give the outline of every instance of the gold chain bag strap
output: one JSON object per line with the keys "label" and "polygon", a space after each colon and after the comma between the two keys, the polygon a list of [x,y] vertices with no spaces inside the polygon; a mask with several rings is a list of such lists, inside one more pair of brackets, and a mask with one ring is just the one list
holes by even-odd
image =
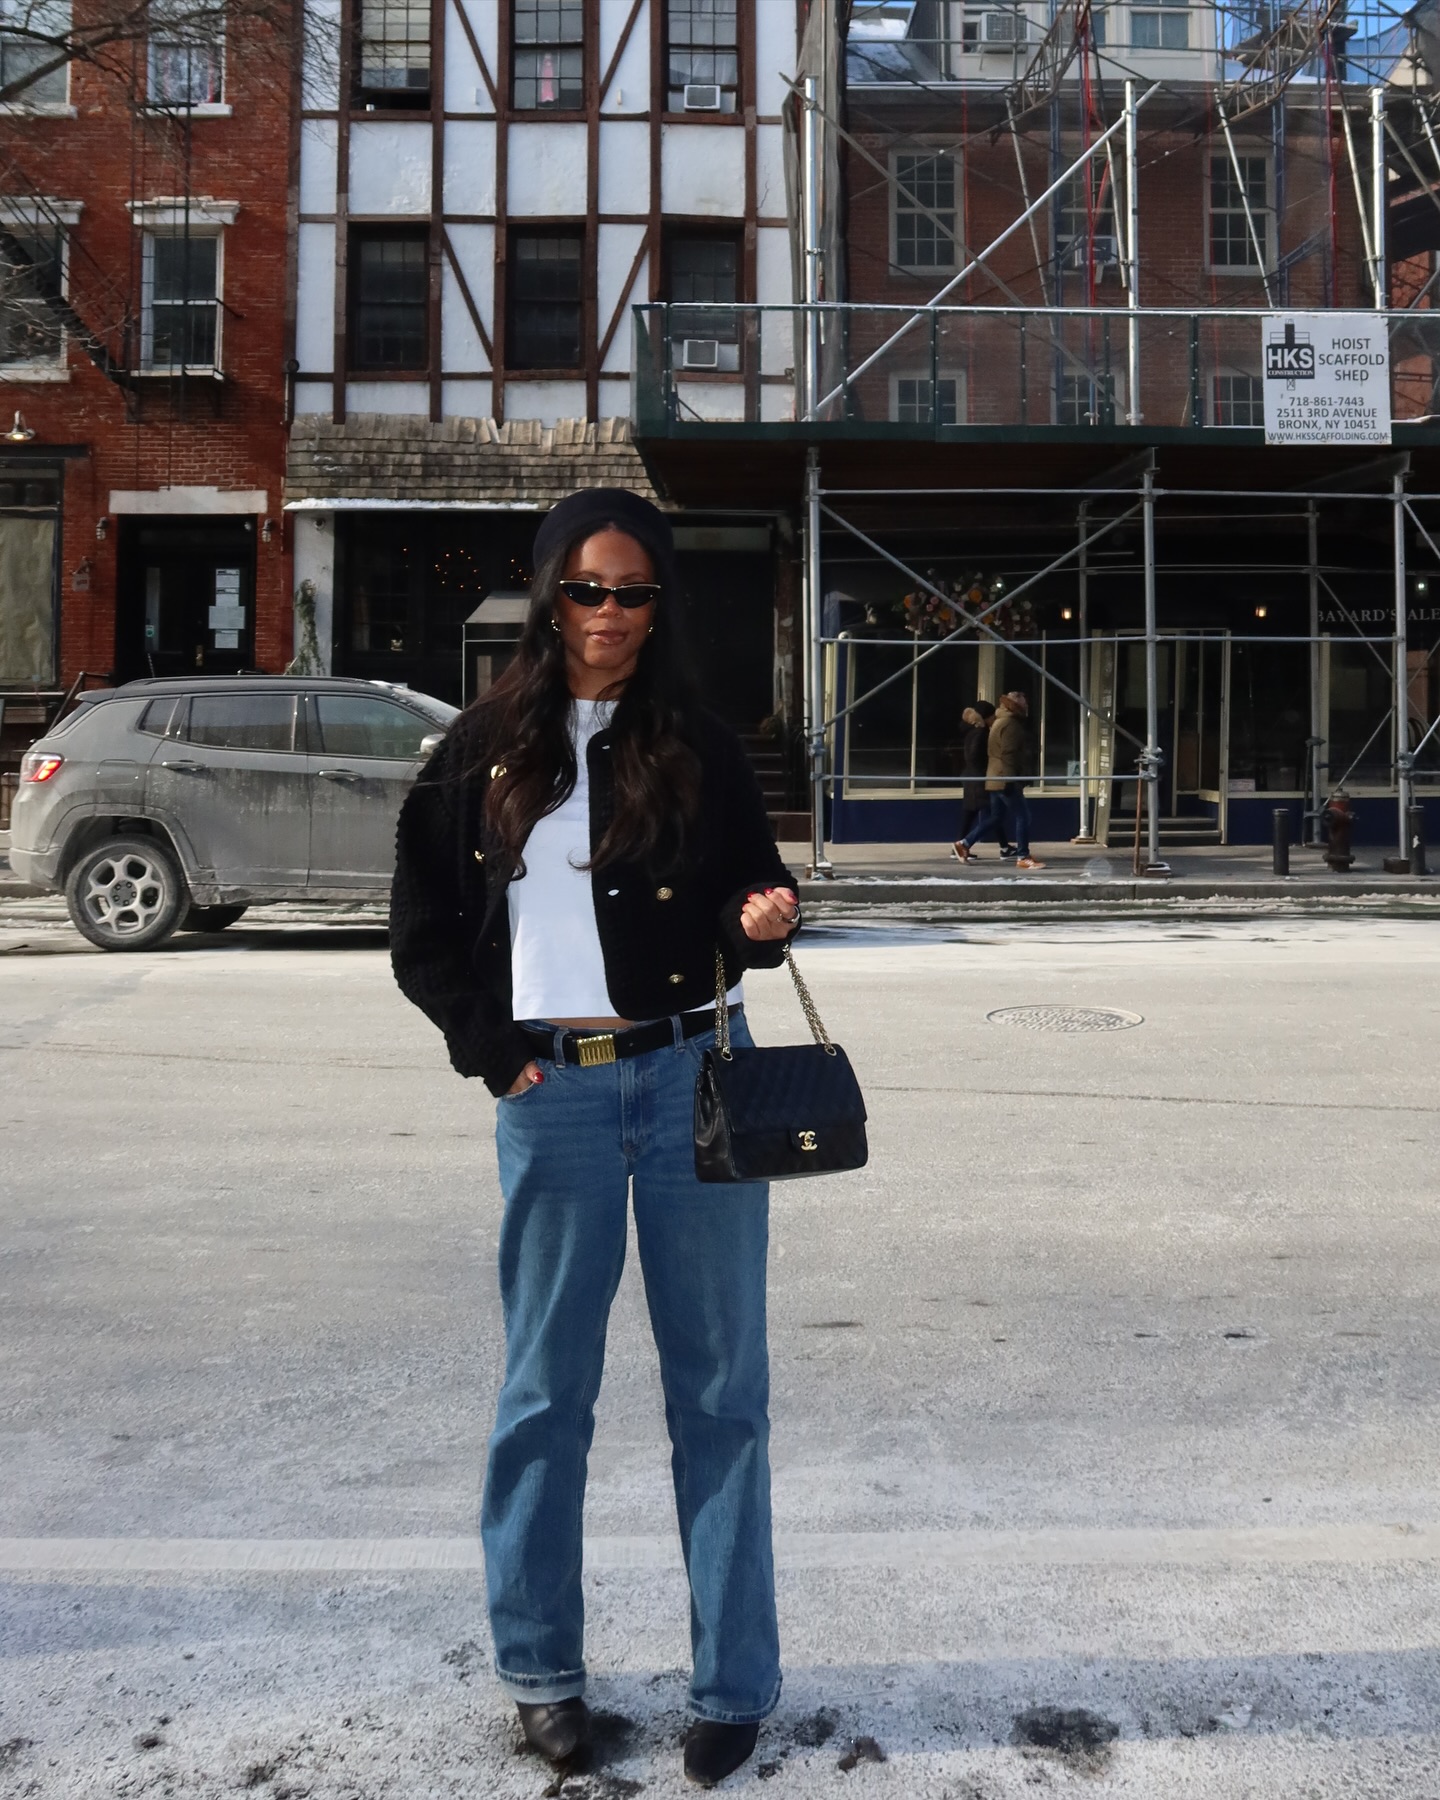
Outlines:
{"label": "gold chain bag strap", "polygon": [[868,1158],[863,1097],[845,1051],[831,1040],[787,943],[783,953],[814,1042],[765,1048],[731,1044],[724,955],[716,948],[716,1045],[705,1052],[696,1087],[694,1140],[697,1178],[704,1182],[748,1182],[795,1178],[863,1167]]}

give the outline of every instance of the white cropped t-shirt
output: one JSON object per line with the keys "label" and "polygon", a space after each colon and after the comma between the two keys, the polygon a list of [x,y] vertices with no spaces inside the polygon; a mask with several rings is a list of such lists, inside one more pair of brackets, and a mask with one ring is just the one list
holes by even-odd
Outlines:
{"label": "white cropped t-shirt", "polygon": [[[590,869],[590,821],[588,747],[591,739],[610,724],[615,703],[576,699],[572,704],[571,727],[577,762],[576,787],[559,808],[536,821],[523,847],[524,876],[508,885],[508,909],[511,938],[512,1012],[516,1021],[620,1016],[609,994],[597,924]],[[743,989],[737,984],[728,997],[731,1004],[741,1003]]]}

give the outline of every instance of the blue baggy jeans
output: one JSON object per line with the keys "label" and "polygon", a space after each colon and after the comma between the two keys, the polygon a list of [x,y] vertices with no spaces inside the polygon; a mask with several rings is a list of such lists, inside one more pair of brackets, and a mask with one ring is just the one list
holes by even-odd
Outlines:
{"label": "blue baggy jeans", "polygon": [[[594,1408],[601,1380],[608,1315],[620,1279],[626,1247],[627,1199],[632,1186],[638,1251],[662,1378],[681,1546],[690,1586],[693,1671],[689,1703],[695,1717],[725,1722],[759,1721],[774,1709],[781,1690],[771,1536],[765,1287],[768,1234],[768,1184],[699,1184],[693,1162],[693,1096],[700,1060],[714,1033],[683,1040],[674,1045],[596,1068],[544,1062],[545,1083],[497,1102],[497,1144],[504,1211],[498,1260],[506,1337],[506,1370],[491,1446],[481,1515],[496,1672],[505,1691],[522,1702],[554,1701],[583,1693],[582,1513]],[[742,1015],[731,1023],[734,1043],[751,1042]]]}

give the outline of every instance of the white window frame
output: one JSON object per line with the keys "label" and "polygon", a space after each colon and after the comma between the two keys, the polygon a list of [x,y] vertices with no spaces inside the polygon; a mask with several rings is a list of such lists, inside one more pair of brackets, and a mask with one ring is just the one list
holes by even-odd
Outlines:
{"label": "white window frame", "polygon": [[[1069,204],[1071,192],[1083,200],[1078,184],[1088,177],[1093,185],[1110,173],[1105,157],[1097,152],[1081,169],[1072,171],[1069,180],[1056,197],[1059,203],[1051,211],[1053,254],[1057,263],[1066,270],[1083,269],[1074,259],[1074,247],[1084,232],[1065,234],[1059,229],[1062,212],[1079,217],[1077,209]],[[1112,269],[1120,276],[1122,271],[1121,239],[1119,233],[1120,200],[1117,181],[1108,180],[1108,194],[1099,217],[1109,216],[1109,231],[1096,231],[1096,238],[1113,238],[1117,248],[1117,259],[1112,263],[1095,263],[1097,276],[1102,278],[1106,269]],[[1078,159],[1083,148],[1077,143],[1061,152],[1069,159]]]}
{"label": "white window frame", "polygon": [[[60,229],[61,296],[68,299],[71,232],[78,225],[84,202],[46,197],[38,201],[7,199],[0,203],[0,222],[18,234],[52,230],[58,222]],[[22,362],[0,363],[0,383],[69,380],[68,333],[62,325],[58,351],[54,357]]]}
{"label": "white window frame", "polygon": [[[964,236],[963,189],[961,153],[952,146],[919,146],[891,151],[889,157],[890,182],[888,191],[889,229],[889,259],[891,272],[922,277],[953,271],[958,266],[958,252]],[[954,221],[949,261],[918,264],[902,262],[899,253],[899,231],[901,207],[899,166],[902,159],[937,159],[947,157],[953,166],[954,192]],[[925,218],[924,213],[916,213],[917,218]],[[906,213],[914,211],[907,206]]]}
{"label": "white window frame", "polygon": [[[1182,54],[1194,48],[1191,21],[1193,9],[1188,0],[1147,0],[1142,4],[1131,4],[1129,11],[1129,47],[1149,55],[1161,56]],[[1137,14],[1155,18],[1157,22],[1157,35],[1163,39],[1166,18],[1180,18],[1184,25],[1185,43],[1178,45],[1167,45],[1162,41],[1152,45],[1140,45],[1137,41],[1136,28]]]}
{"label": "white window frame", "polygon": [[[900,416],[900,399],[899,390],[901,382],[922,382],[928,387],[931,382],[931,370],[927,368],[904,368],[893,371],[890,376],[888,422],[935,426],[935,396],[931,394],[931,419],[927,421],[901,421]],[[967,423],[967,387],[964,369],[942,366],[938,372],[938,383],[952,383],[955,391],[955,425]]]}
{"label": "white window frame", "polygon": [[[30,17],[49,11],[54,12],[53,32],[57,35],[70,31],[72,10],[69,0],[0,0],[0,39],[7,35],[5,28],[7,19],[19,14]],[[34,100],[20,97],[0,104],[0,116],[14,114],[48,117],[76,117],[76,110],[70,103],[71,64],[67,63],[62,71],[65,87],[64,99]]]}
{"label": "white window frame", "polygon": [[[1264,426],[1263,377],[1258,366],[1242,366],[1238,364],[1212,361],[1205,365],[1203,373],[1204,388],[1205,424],[1208,429],[1253,429]],[[1218,380],[1244,378],[1256,384],[1258,392],[1251,397],[1251,404],[1259,407],[1259,419],[1247,421],[1244,425],[1237,425],[1229,421],[1221,422],[1217,416],[1218,410],[1216,386]]]}
{"label": "white window frame", "polygon": [[215,345],[213,362],[203,364],[156,364],[153,359],[154,317],[154,244],[158,238],[176,239],[184,235],[183,224],[145,225],[142,238],[141,331],[140,373],[163,377],[178,375],[219,376],[224,369],[224,281],[225,233],[222,227],[207,223],[197,224],[192,218],[189,234],[192,240],[204,239],[216,242],[215,311]]}
{"label": "white window frame", "polygon": [[1278,251],[1278,224],[1275,212],[1275,176],[1273,155],[1267,150],[1237,149],[1237,158],[1243,166],[1248,161],[1263,160],[1265,167],[1265,204],[1259,213],[1251,209],[1257,225],[1263,225],[1266,259],[1263,267],[1253,261],[1254,248],[1242,208],[1225,209],[1226,215],[1240,218],[1250,261],[1245,264],[1218,264],[1213,260],[1212,223],[1215,213],[1213,198],[1214,168],[1222,163],[1233,181],[1234,171],[1227,149],[1212,149],[1204,170],[1203,222],[1204,236],[1204,267],[1207,274],[1253,280],[1275,271]]}
{"label": "white window frame", "polygon": [[[1062,421],[1062,384],[1070,381],[1087,383],[1093,378],[1065,361],[1059,369],[1052,390],[1053,422],[1067,429],[1101,429],[1098,419],[1093,426],[1087,419]],[[1108,373],[1113,385],[1114,424],[1127,423],[1128,413],[1126,387],[1126,371],[1121,360],[1114,360]],[[1100,371],[1096,371],[1094,378],[1097,384]],[[1124,345],[1119,345],[1122,356]],[[1123,313],[1117,313],[1117,317],[1123,317]]]}
{"label": "white window frame", "polygon": [[218,21],[217,35],[211,47],[218,52],[220,83],[220,100],[191,103],[158,98],[155,92],[156,79],[155,56],[157,40],[166,41],[164,29],[165,8],[162,2],[151,6],[151,29],[145,40],[146,110],[153,113],[185,115],[196,117],[228,117],[233,115],[229,97],[228,39],[223,20]]}

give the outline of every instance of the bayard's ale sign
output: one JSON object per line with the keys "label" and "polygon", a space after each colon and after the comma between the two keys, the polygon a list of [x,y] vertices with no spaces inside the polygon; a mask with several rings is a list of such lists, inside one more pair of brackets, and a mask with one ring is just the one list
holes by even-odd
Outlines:
{"label": "bayard's ale sign", "polygon": [[1268,444],[1386,445],[1391,442],[1389,345],[1386,319],[1374,313],[1267,314],[1262,319],[1265,437]]}

